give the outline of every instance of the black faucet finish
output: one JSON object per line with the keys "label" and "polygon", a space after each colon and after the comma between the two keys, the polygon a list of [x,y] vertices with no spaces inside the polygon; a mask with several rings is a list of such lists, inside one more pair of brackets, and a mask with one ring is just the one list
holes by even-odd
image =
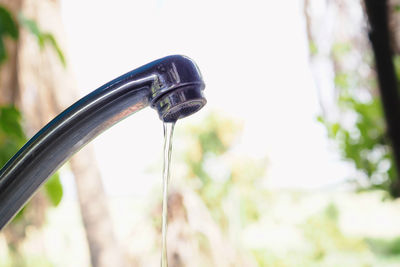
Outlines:
{"label": "black faucet finish", "polygon": [[160,119],[166,122],[172,122],[196,112],[204,106],[206,101],[203,95],[204,85],[199,69],[192,60],[184,56],[174,55],[157,60],[125,74],[104,85],[81,99],[67,109],[50,122],[23,146],[17,153],[0,171],[0,230],[4,227],[33,195],[40,186],[64,163],[76,152],[98,135],[116,123],[137,111],[149,105],[158,111]]}

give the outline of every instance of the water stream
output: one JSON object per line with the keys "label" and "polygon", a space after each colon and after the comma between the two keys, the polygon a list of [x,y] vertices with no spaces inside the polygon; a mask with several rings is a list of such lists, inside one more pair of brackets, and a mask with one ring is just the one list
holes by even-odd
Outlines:
{"label": "water stream", "polygon": [[161,263],[161,267],[168,267],[167,250],[167,238],[166,240],[167,235],[168,203],[168,186],[170,175],[170,165],[172,146],[172,141],[173,133],[175,122],[169,123],[164,122],[163,127],[164,125],[164,154],[163,177],[163,190],[162,213],[162,248]]}

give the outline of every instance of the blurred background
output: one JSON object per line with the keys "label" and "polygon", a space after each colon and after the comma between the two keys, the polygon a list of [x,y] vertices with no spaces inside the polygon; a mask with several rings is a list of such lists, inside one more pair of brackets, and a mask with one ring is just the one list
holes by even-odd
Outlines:
{"label": "blurred background", "polygon": [[[152,0],[144,1],[0,0],[0,165],[4,164],[33,135],[60,112],[80,98],[115,77],[158,58],[173,54],[187,55],[197,63],[204,77],[208,103],[200,112],[177,122],[174,135],[169,199],[168,258],[170,267],[191,266],[245,267],[268,266],[400,266],[400,145],[398,81],[400,77],[400,0],[282,0],[278,1]],[[162,152],[163,140],[162,124],[154,110],[147,108],[116,125],[79,152],[52,177],[0,234],[0,266],[159,266],[161,243]]]}

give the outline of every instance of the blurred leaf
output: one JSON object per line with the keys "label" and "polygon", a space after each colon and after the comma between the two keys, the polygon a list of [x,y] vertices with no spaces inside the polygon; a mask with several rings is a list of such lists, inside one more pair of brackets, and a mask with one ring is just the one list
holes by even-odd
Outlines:
{"label": "blurred leaf", "polygon": [[393,62],[395,67],[396,75],[399,80],[400,76],[400,57],[399,55],[395,55],[393,59]]}
{"label": "blurred leaf", "polygon": [[337,88],[345,89],[349,88],[349,77],[347,73],[338,73],[335,75],[334,82]]}
{"label": "blurred leaf", "polygon": [[18,27],[11,14],[5,7],[1,6],[0,7],[0,34],[2,37],[6,35],[7,35],[16,40],[18,37]]}
{"label": "blurred leaf", "polygon": [[332,53],[334,57],[339,58],[351,52],[351,47],[350,43],[342,42],[336,42],[338,43],[334,43],[332,49]]}
{"label": "blurred leaf", "polygon": [[385,256],[391,256],[400,255],[400,237],[396,237],[396,238],[388,240],[384,239],[372,239],[370,238],[366,239],[367,244],[369,245],[373,252],[384,255]]}
{"label": "blurred leaf", "polygon": [[63,190],[62,185],[60,181],[59,174],[57,173],[55,173],[46,183],[44,187],[47,195],[51,203],[55,206],[56,206],[61,202],[63,194]]}
{"label": "blurred leaf", "polygon": [[35,21],[32,20],[27,18],[21,13],[19,13],[18,18],[19,21],[22,26],[23,26],[30,32],[38,38],[41,38],[41,32],[38,26]]}
{"label": "blurred leaf", "polygon": [[2,38],[0,38],[0,64],[4,62],[7,58],[6,49]]}
{"label": "blurred leaf", "polygon": [[243,198],[240,204],[241,219],[244,225],[254,222],[255,222],[260,219],[260,214],[257,206],[254,200],[248,197],[244,197],[246,198]]}
{"label": "blurred leaf", "polygon": [[334,203],[330,203],[325,209],[325,213],[330,220],[337,222],[339,217],[339,211],[335,204]]}
{"label": "blurred leaf", "polygon": [[1,130],[5,132],[8,136],[12,136],[19,140],[23,144],[26,140],[26,138],[21,125],[21,113],[13,106],[5,106],[0,108],[0,126]]}
{"label": "blurred leaf", "polygon": [[317,121],[323,124],[325,123],[325,120],[323,116],[317,116]]}
{"label": "blurred leaf", "polygon": [[2,106],[0,109],[0,165],[3,166],[19,149],[26,142],[26,138],[23,131],[21,124],[21,115],[19,111],[13,106]]}
{"label": "blurred leaf", "polygon": [[43,36],[44,42],[46,42],[50,43],[55,50],[60,60],[64,67],[66,66],[66,61],[63,53],[55,39],[54,36],[48,33],[45,33],[41,36]]}
{"label": "blurred leaf", "polygon": [[315,42],[311,41],[309,44],[309,50],[311,55],[315,55],[318,54],[318,48]]}
{"label": "blurred leaf", "polygon": [[18,222],[24,217],[24,213],[26,209],[27,205],[25,205],[15,216],[12,220],[11,222],[14,223]]}
{"label": "blurred leaf", "polygon": [[11,14],[5,7],[1,6],[0,7],[0,63],[2,63],[6,60],[7,56],[6,48],[4,44],[4,36],[8,36],[15,40],[18,38],[18,27]]}
{"label": "blurred leaf", "polygon": [[63,53],[56,40],[52,34],[47,32],[42,32],[39,27],[35,21],[27,18],[21,13],[20,13],[18,17],[20,24],[26,28],[27,30],[37,37],[38,43],[40,48],[43,49],[46,44],[48,44],[54,49],[58,56],[60,61],[64,67],[66,66],[66,62],[65,57]]}

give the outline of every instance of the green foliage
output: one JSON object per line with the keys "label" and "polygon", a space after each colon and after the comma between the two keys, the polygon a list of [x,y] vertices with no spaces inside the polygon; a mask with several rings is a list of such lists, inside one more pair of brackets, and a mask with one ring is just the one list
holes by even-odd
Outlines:
{"label": "green foliage", "polygon": [[332,56],[336,58],[336,59],[340,59],[343,56],[345,56],[352,51],[352,47],[351,47],[350,43],[342,42],[338,42],[334,44],[333,45],[331,52],[332,50]]}
{"label": "green foliage", "polygon": [[6,60],[7,56],[6,50],[4,42],[4,38],[8,36],[15,40],[17,39],[19,34],[18,31],[18,27],[14,19],[8,10],[2,6],[0,6],[0,64],[4,62]]}
{"label": "green foliage", "polygon": [[59,174],[55,173],[46,183],[44,186],[45,191],[48,197],[48,198],[53,205],[56,206],[61,202],[63,194],[63,190],[62,185],[60,181]]}
{"label": "green foliage", "polygon": [[338,73],[335,75],[334,82],[335,84],[338,88],[345,89],[350,87],[349,74],[345,73]]}
{"label": "green foliage", "polygon": [[305,266],[300,264],[298,265],[292,265],[295,261],[290,257],[283,259],[279,257],[273,253],[266,251],[262,249],[257,249],[252,251],[252,253],[259,266],[268,267],[280,267],[301,266]]}
{"label": "green foliage", "polygon": [[1,167],[5,165],[7,161],[11,158],[26,141],[26,138],[23,132],[21,125],[21,115],[19,111],[13,106],[4,106],[0,108],[0,163]]}
{"label": "green foliage", "polygon": [[303,226],[304,234],[308,241],[312,244],[314,252],[312,257],[318,261],[322,261],[330,253],[339,250],[343,253],[345,252],[350,253],[357,253],[366,249],[364,242],[360,239],[348,237],[344,235],[338,225],[339,212],[337,207],[332,202],[320,213],[317,214],[310,217]]}
{"label": "green foliage", "polygon": [[355,122],[351,127],[347,127],[338,122],[328,122],[322,116],[317,119],[324,124],[328,132],[328,136],[337,142],[341,151],[343,158],[352,161],[357,169],[363,172],[371,179],[371,187],[390,190],[390,182],[396,179],[392,161],[392,157],[388,142],[385,137],[385,128],[381,106],[379,99],[375,98],[368,102],[364,103],[358,101],[354,98],[347,97],[347,98],[342,97],[339,101],[340,105],[345,109],[352,112],[355,117]]}
{"label": "green foliage", "polygon": [[[318,121],[325,125],[329,138],[333,139],[337,144],[343,158],[353,163],[357,170],[361,171],[368,178],[370,183],[367,187],[359,185],[361,190],[372,189],[380,189],[388,192],[395,196],[391,190],[391,186],[397,177],[394,169],[393,158],[389,141],[386,136],[386,128],[380,99],[376,92],[376,83],[374,78],[363,76],[356,70],[339,67],[347,59],[353,56],[354,50],[349,43],[336,43],[332,49],[332,57],[337,67],[334,80],[335,85],[338,91],[337,106],[338,106],[340,115],[336,120],[329,120],[323,116],[318,117]],[[400,65],[399,59],[396,65]]]}
{"label": "green foliage", "polygon": [[315,55],[318,54],[318,48],[316,44],[314,43],[316,42],[310,41],[309,44],[309,51],[311,55]]}
{"label": "green foliage", "polygon": [[[282,248],[277,250],[259,247],[251,250],[258,264],[257,266],[270,267],[282,266],[289,267],[335,267],[339,266],[344,267],[388,266],[398,266],[400,258],[398,253],[399,243],[397,239],[392,240],[376,239],[367,239],[353,235],[346,234],[341,227],[341,211],[346,212],[346,208],[338,203],[333,202],[329,203],[316,212],[306,217],[301,221],[294,219],[288,232],[295,229],[301,238],[300,243],[293,248],[290,243],[288,249]],[[293,218],[291,214],[299,210],[303,210],[302,204],[292,206],[286,212],[287,218]],[[310,196],[307,194],[297,196],[301,203]],[[296,240],[296,235],[285,236],[285,232],[283,232],[282,239],[291,239]],[[272,221],[279,220],[268,213],[265,217]],[[277,247],[282,246],[278,241]],[[282,226],[286,224],[282,219]],[[259,227],[264,228],[264,224]],[[277,205],[277,202],[271,205]]]}
{"label": "green foliage", "polygon": [[[228,223],[227,216],[222,207],[222,203],[234,195],[238,198],[240,220],[243,225],[255,221],[259,218],[258,199],[263,190],[260,190],[256,195],[253,190],[264,176],[266,163],[265,160],[255,160],[244,157],[234,158],[230,158],[230,150],[234,145],[240,133],[241,126],[231,119],[223,117],[212,112],[202,123],[190,127],[186,136],[190,136],[190,144],[187,146],[192,149],[185,151],[185,162],[189,169],[189,177],[200,182],[197,191],[206,204],[214,218],[224,229]],[[218,172],[212,171],[217,165],[219,169]]]}
{"label": "green foliage", "polygon": [[374,253],[382,255],[382,256],[387,257],[400,256],[400,237],[398,237],[388,240],[384,239],[368,238],[366,240],[367,243]]}
{"label": "green foliage", "polygon": [[55,267],[55,265],[43,256],[32,254],[21,254],[17,253],[13,252],[15,253],[9,253],[8,257],[0,259],[0,267]]}
{"label": "green foliage", "polygon": [[66,62],[65,57],[62,51],[53,35],[50,33],[41,31],[36,22],[33,20],[26,18],[21,12],[18,17],[20,24],[24,27],[36,37],[38,41],[39,46],[42,50],[44,48],[46,44],[50,45],[56,52],[60,60],[64,67],[66,66]]}

